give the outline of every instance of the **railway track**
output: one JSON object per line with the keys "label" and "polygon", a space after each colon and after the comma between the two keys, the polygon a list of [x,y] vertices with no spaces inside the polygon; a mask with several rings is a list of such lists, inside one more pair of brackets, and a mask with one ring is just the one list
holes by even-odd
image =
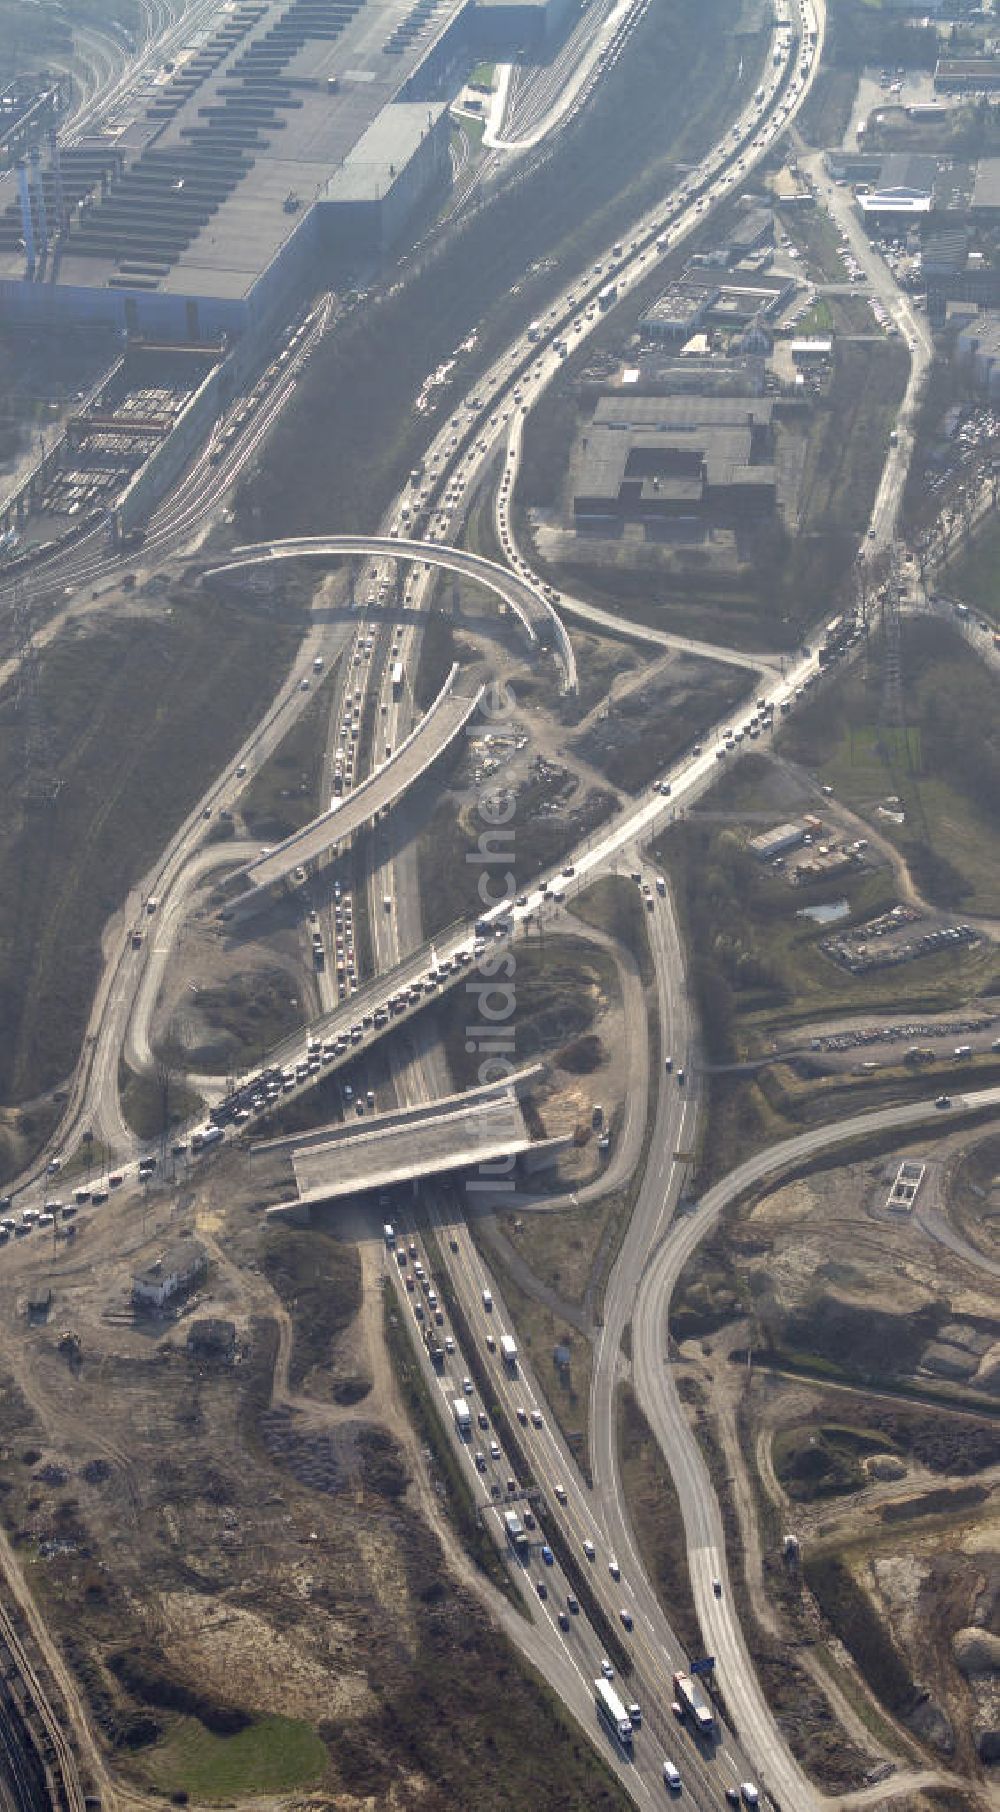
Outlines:
{"label": "railway track", "polygon": [[8,1801],[21,1812],[86,1812],[87,1800],[72,1746],[50,1701],[8,1608],[0,1601],[0,1663],[3,1669],[3,1685],[0,1694],[0,1771],[8,1775]]}

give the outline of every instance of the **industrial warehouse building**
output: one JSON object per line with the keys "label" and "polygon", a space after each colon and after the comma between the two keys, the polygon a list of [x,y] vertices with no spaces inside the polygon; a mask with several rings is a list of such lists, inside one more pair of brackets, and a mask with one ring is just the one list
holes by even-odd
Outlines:
{"label": "industrial warehouse building", "polygon": [[935,69],[934,88],[938,93],[957,93],[962,94],[991,92],[1000,88],[1000,58],[994,54],[980,57],[952,59],[948,58],[939,59]]}
{"label": "industrial warehouse building", "polygon": [[956,347],[956,354],[959,365],[969,371],[975,384],[994,401],[1000,396],[1000,312],[992,309],[979,313],[971,324],[958,333]]}
{"label": "industrial warehouse building", "polygon": [[693,517],[719,522],[766,514],[775,508],[776,490],[772,435],[772,400],[753,397],[677,395],[652,397],[608,397],[599,402],[583,443],[573,501],[575,520],[664,520]]}
{"label": "industrial warehouse building", "polygon": [[[210,36],[185,48],[157,82],[143,112],[111,134],[61,147],[54,132],[0,179],[0,317],[48,323],[101,322],[160,340],[216,341],[267,326],[283,311],[322,251],[342,247],[378,254],[397,240],[417,208],[450,180],[449,115],[440,93],[472,53],[483,26],[475,0],[235,0]],[[564,0],[539,0],[535,9],[544,36]]]}

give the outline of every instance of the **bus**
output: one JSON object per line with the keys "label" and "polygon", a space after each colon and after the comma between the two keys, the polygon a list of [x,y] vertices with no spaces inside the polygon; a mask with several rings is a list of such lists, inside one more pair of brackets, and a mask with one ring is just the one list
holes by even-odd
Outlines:
{"label": "bus", "polygon": [[393,700],[398,700],[402,695],[404,680],[404,671],[402,662],[397,661],[392,664],[391,671],[391,688]]}
{"label": "bus", "polygon": [[632,1724],[625,1708],[610,1683],[603,1677],[594,1681],[595,1703],[599,1716],[613,1738],[624,1748],[631,1751],[633,1736]]}

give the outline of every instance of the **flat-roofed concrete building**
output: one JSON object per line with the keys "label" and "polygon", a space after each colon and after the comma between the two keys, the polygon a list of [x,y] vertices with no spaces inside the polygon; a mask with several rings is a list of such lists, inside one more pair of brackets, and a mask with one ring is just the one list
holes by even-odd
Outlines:
{"label": "flat-roofed concrete building", "polygon": [[685,275],[671,284],[639,318],[639,329],[643,340],[651,344],[685,343],[701,326],[707,313],[719,294],[719,282],[706,278]]}
{"label": "flat-roofed concrete building", "polygon": [[574,493],[573,508],[575,520],[663,520],[692,517],[722,522],[765,513],[776,507],[776,485],[771,432],[772,403],[769,398],[675,395],[652,397],[608,397],[600,402],[587,432]]}
{"label": "flat-roofed concrete building", "polygon": [[573,0],[477,0],[472,23],[475,31],[477,48],[485,55],[509,57],[513,48],[520,55],[538,54],[560,35],[573,9]]}
{"label": "flat-roofed concrete building", "polygon": [[958,332],[956,354],[959,364],[970,372],[975,383],[993,400],[1000,396],[1000,311],[990,309],[979,313],[973,321]]}
{"label": "flat-roofed concrete building", "polygon": [[470,9],[468,0],[236,0],[204,42],[193,37],[137,117],[96,142],[85,142],[0,178],[0,315],[38,320],[106,322],[156,338],[203,340],[238,334],[274,317],[303,279],[320,245],[365,225],[374,244],[389,244],[434,182],[448,180],[448,121],[443,103],[421,97],[434,89],[436,68],[447,69]]}
{"label": "flat-roofed concrete building", "polygon": [[942,93],[968,93],[989,92],[1000,88],[1000,57],[992,55],[972,58],[940,58],[935,68],[934,83],[935,90]]}
{"label": "flat-roofed concrete building", "polygon": [[988,157],[978,160],[971,202],[971,212],[976,221],[986,219],[992,221],[1000,218],[1000,157]]}

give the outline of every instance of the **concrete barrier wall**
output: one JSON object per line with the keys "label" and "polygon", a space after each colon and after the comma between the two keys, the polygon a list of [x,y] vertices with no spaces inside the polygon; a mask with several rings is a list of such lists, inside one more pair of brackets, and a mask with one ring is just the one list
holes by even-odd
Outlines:
{"label": "concrete barrier wall", "polygon": [[156,447],[121,495],[116,511],[122,531],[126,532],[147,518],[206,436],[219,411],[224,381],[225,360],[210,372],[184,409],[170,433]]}

